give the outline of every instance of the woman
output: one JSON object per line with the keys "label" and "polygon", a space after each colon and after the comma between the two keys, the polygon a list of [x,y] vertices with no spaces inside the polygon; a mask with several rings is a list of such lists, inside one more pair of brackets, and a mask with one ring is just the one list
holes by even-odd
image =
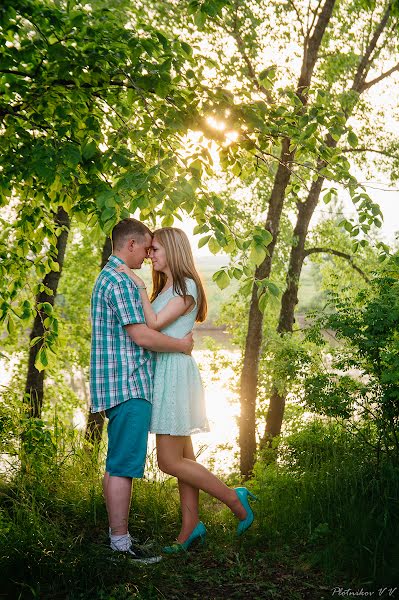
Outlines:
{"label": "woman", "polygon": [[[225,503],[239,520],[237,532],[240,536],[252,524],[254,516],[247,497],[256,497],[244,487],[231,489],[196,461],[190,434],[209,430],[205,409],[203,389],[198,368],[193,357],[176,353],[159,353],[156,357],[152,418],[150,431],[156,434],[157,455],[159,468],[164,472],[178,478],[182,519],[181,529],[175,544],[164,548],[165,553],[173,553],[188,549],[195,540],[204,540],[206,529],[203,523],[199,521],[199,488]],[[169,227],[155,231],[150,254],[153,267],[153,291],[150,301],[144,282],[124,264],[118,269],[126,272],[139,287],[147,326],[174,337],[182,337],[192,329],[196,321],[201,322],[206,318],[207,304],[203,286],[196,270],[188,238],[182,230]]]}

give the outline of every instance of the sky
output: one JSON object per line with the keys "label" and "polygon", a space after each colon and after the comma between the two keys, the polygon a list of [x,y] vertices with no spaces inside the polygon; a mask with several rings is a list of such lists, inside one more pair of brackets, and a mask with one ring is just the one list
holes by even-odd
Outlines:
{"label": "sky", "polygon": [[395,191],[387,192],[378,192],[378,198],[375,199],[379,204],[384,216],[384,221],[380,232],[385,236],[389,243],[393,243],[395,240],[395,233],[399,233],[399,191],[396,189]]}

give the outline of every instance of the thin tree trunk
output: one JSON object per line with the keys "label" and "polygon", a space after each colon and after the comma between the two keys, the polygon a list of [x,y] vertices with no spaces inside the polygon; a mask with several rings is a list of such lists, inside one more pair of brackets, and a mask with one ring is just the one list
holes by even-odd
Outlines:
{"label": "thin tree trunk", "polygon": [[[257,285],[253,285],[248,324],[240,386],[240,396],[241,412],[239,426],[240,466],[241,474],[247,477],[251,474],[254,463],[256,448],[255,425],[256,402],[259,360],[262,341],[262,332],[263,314],[259,309],[257,295]],[[265,227],[272,235],[272,240],[268,248],[268,255],[260,266],[255,270],[255,279],[262,279],[270,276],[273,254],[278,235],[278,231],[285,195],[285,191],[290,179],[290,170],[286,166],[293,158],[293,154],[288,151],[290,141],[284,138],[280,161],[270,199],[267,219]]]}
{"label": "thin tree trunk", "polygon": [[[63,228],[57,240],[57,261],[59,265],[59,271],[52,271],[47,274],[43,281],[44,286],[52,290],[53,294],[49,295],[44,291],[39,293],[36,298],[36,305],[40,303],[49,302],[53,307],[56,295],[64,261],[65,252],[70,226],[70,217],[62,207],[59,207],[55,220],[56,225]],[[36,418],[41,418],[44,393],[44,385],[45,369],[39,372],[35,366],[36,358],[43,344],[40,342],[30,348],[29,352],[27,377],[25,389],[25,397],[29,399],[29,416]],[[30,336],[30,340],[44,335],[45,328],[43,322],[47,315],[42,311],[38,310],[34,320],[33,327]]]}
{"label": "thin tree trunk", "polygon": [[[308,198],[305,203],[299,203],[297,221],[292,238],[297,242],[292,246],[288,271],[287,276],[287,285],[282,298],[279,322],[277,330],[280,334],[287,332],[292,332],[294,321],[294,315],[295,307],[298,302],[298,293],[299,279],[305,255],[305,243],[310,221],[318,201],[324,180],[324,178],[320,178],[315,182],[313,182]],[[286,397],[285,394],[280,394],[275,386],[273,386],[268,410],[266,420],[266,425],[264,435],[260,443],[260,447],[270,446],[273,439],[280,434],[284,414]]]}
{"label": "thin tree trunk", "polygon": [[[295,308],[298,302],[298,295],[299,283],[304,259],[306,255],[305,244],[311,218],[318,203],[325,177],[319,177],[312,185],[307,200],[298,205],[298,213],[293,235],[296,244],[292,246],[286,281],[286,288],[282,298],[279,320],[277,331],[281,334],[293,331]],[[273,385],[268,409],[264,434],[260,444],[261,448],[271,446],[273,438],[280,435],[284,414],[286,395],[278,392],[277,387]],[[370,87],[365,81],[372,62],[372,56],[377,46],[378,40],[387,24],[391,10],[391,5],[389,4],[380,22],[376,28],[373,36],[360,61],[356,72],[351,90],[359,94]],[[332,149],[336,146],[337,142],[328,135],[325,143]],[[318,171],[325,166],[325,162],[319,162]],[[346,117],[351,116],[349,110]]]}
{"label": "thin tree trunk", "polygon": [[[101,442],[105,418],[105,414],[104,411],[93,413],[89,410],[87,419],[87,423],[85,433],[85,440],[92,446],[100,443]],[[101,269],[103,269],[107,262],[112,252],[111,238],[107,237],[103,245],[101,261]]]}
{"label": "thin tree trunk", "polygon": [[[254,282],[251,300],[240,385],[240,401],[241,411],[239,433],[240,457],[240,472],[246,478],[250,476],[255,462],[256,446],[255,428],[256,424],[256,403],[260,350],[261,352],[263,315],[259,309],[257,295],[257,286]],[[260,266],[256,270],[254,279],[262,279],[270,276],[273,254],[277,240],[280,220],[285,198],[285,191],[289,183],[291,174],[289,166],[294,157],[294,152],[289,152],[290,139],[283,139],[282,148],[279,166],[277,170],[271,195],[265,227],[272,235],[272,240],[268,248],[268,255]],[[304,52],[302,66],[297,88],[297,93],[304,105],[307,103],[306,90],[309,87],[323,36],[331,17],[334,6],[336,0],[326,0],[319,15],[312,34],[308,33],[304,41]]]}

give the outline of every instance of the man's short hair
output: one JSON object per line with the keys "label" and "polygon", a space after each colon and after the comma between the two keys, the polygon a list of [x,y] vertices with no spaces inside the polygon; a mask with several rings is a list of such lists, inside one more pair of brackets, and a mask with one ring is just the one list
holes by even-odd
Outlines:
{"label": "man's short hair", "polygon": [[111,235],[113,250],[120,250],[124,245],[128,239],[132,239],[138,238],[141,242],[147,233],[152,237],[153,235],[150,229],[144,224],[133,218],[126,218],[117,223],[113,229]]}

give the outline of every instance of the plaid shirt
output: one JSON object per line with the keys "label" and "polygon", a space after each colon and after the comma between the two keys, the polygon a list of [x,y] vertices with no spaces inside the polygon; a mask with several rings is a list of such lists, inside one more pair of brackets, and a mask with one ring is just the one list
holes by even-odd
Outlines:
{"label": "plaid shirt", "polygon": [[114,270],[124,262],[113,254],[98,277],[93,289],[91,303],[92,338],[91,345],[90,376],[91,412],[97,412],[110,408],[130,399],[139,398],[152,402],[153,358],[152,352],[136,345],[126,332],[124,325],[146,323],[139,291],[131,279],[125,274]]}

